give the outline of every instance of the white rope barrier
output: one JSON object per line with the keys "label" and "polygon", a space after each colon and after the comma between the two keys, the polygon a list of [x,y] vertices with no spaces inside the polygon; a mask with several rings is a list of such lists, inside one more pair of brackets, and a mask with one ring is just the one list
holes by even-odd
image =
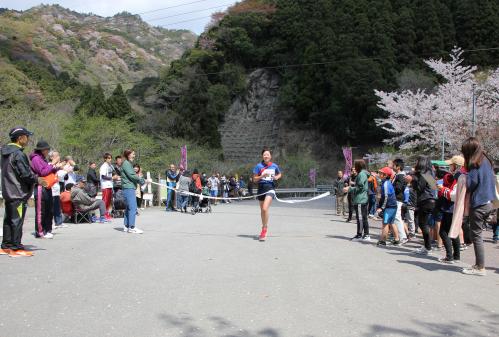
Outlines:
{"label": "white rope barrier", "polygon": [[192,196],[197,197],[201,200],[205,199],[218,200],[238,200],[251,199],[268,194],[274,194],[276,201],[283,203],[287,203],[292,204],[297,203],[301,203],[313,201],[321,199],[330,195],[330,191],[319,195],[312,198],[307,199],[287,200],[279,199],[276,194],[275,190],[270,190],[266,192],[261,194],[243,197],[213,197],[186,191],[179,191],[176,189],[150,180],[150,183],[175,191],[184,195],[188,195]]}

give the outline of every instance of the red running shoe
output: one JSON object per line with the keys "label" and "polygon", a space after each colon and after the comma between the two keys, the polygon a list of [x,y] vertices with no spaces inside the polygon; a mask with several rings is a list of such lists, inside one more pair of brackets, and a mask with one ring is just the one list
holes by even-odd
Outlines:
{"label": "red running shoe", "polygon": [[266,239],[267,231],[267,227],[263,227],[259,237],[259,241],[265,241]]}

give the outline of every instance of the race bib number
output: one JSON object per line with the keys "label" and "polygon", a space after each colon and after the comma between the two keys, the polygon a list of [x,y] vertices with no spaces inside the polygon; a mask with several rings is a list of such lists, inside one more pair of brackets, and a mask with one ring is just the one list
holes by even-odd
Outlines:
{"label": "race bib number", "polygon": [[267,181],[272,182],[274,180],[275,174],[275,169],[265,169],[262,173],[262,179],[263,181]]}

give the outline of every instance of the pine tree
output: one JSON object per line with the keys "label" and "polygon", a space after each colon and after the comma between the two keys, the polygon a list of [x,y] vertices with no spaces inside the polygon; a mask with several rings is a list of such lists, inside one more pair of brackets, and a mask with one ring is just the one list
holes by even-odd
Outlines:
{"label": "pine tree", "polygon": [[132,109],[128,100],[122,88],[121,84],[119,83],[107,101],[108,108],[107,113],[108,118],[132,118]]}

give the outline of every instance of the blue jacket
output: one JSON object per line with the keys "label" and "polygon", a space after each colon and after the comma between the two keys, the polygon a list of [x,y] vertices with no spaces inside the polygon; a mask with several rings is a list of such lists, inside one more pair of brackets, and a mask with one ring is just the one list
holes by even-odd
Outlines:
{"label": "blue jacket", "polygon": [[481,164],[478,168],[473,168],[468,172],[468,176],[466,181],[467,185],[467,189],[470,194],[470,200],[471,208],[473,209],[486,204],[491,201],[495,200],[495,187],[496,179],[491,165],[488,159],[485,157]]}
{"label": "blue jacket", "polygon": [[384,179],[382,183],[381,191],[380,208],[384,210],[384,209],[389,208],[397,208],[397,201],[395,193],[395,190],[390,180],[391,179]]}

